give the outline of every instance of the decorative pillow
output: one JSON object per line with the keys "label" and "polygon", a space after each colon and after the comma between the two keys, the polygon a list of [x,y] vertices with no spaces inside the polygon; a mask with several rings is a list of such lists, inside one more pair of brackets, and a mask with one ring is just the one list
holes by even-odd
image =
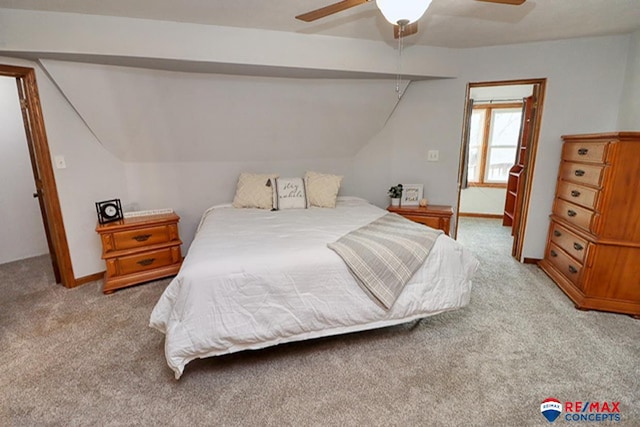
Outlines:
{"label": "decorative pillow", "polygon": [[301,178],[276,178],[272,180],[273,186],[273,206],[274,210],[285,209],[306,209],[308,206],[305,184],[304,180]]}
{"label": "decorative pillow", "polygon": [[306,172],[305,178],[308,201],[311,206],[335,208],[336,204],[337,194],[338,194],[343,176],[324,174],[313,172]]}
{"label": "decorative pillow", "polygon": [[272,209],[273,205],[273,191],[269,181],[278,177],[278,174],[261,174],[241,173],[237,185],[235,196],[232,205],[236,208],[249,208]]}

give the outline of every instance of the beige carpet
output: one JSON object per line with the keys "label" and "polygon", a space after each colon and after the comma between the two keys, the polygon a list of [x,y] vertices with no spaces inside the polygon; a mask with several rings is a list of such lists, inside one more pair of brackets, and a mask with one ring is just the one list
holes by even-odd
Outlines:
{"label": "beige carpet", "polygon": [[[71,291],[53,284],[46,256],[0,266],[0,348],[3,367],[0,377],[0,425],[21,426],[61,425],[68,426],[173,425],[177,426],[250,425],[544,426],[549,424],[540,413],[540,402],[549,396],[565,401],[620,401],[622,425],[640,426],[640,322],[624,315],[579,311],[536,266],[519,264],[510,258],[510,235],[494,220],[464,219],[459,239],[474,251],[483,264],[477,274],[470,307],[407,325],[357,334],[279,346],[266,350],[190,362],[181,381],[175,381],[163,358],[163,335],[147,327],[149,314],[168,281],[158,281],[103,296],[99,281]],[[560,418],[553,425],[571,424]]]}

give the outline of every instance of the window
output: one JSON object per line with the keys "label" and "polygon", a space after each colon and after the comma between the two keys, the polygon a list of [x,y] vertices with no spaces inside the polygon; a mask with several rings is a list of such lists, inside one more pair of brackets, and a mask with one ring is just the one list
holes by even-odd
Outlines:
{"label": "window", "polygon": [[521,123],[521,104],[507,104],[495,105],[477,105],[472,112],[470,128],[469,155],[467,170],[469,186],[506,186],[509,170],[515,162]]}

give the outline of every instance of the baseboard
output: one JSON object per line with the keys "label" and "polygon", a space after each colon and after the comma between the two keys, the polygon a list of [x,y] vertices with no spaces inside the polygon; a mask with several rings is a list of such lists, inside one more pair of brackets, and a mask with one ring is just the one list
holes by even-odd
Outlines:
{"label": "baseboard", "polygon": [[527,257],[523,258],[523,263],[526,264],[537,264],[543,259],[531,258],[525,258]]}
{"label": "baseboard", "polygon": [[461,212],[457,215],[460,217],[465,217],[486,218],[499,219],[503,218],[503,215],[499,214],[476,213],[465,213]]}
{"label": "baseboard", "polygon": [[96,273],[89,275],[81,277],[75,279],[75,287],[81,286],[81,285],[99,280],[103,279],[104,277],[105,272],[103,270],[102,272]]}

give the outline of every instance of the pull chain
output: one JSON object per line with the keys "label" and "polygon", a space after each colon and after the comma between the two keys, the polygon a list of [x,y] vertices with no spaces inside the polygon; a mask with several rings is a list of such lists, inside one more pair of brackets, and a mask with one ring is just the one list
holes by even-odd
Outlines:
{"label": "pull chain", "polygon": [[398,28],[398,62],[397,69],[396,86],[396,90],[399,100],[401,97],[400,89],[401,75],[401,64],[403,45],[403,34],[408,21],[398,21],[399,30]]}

